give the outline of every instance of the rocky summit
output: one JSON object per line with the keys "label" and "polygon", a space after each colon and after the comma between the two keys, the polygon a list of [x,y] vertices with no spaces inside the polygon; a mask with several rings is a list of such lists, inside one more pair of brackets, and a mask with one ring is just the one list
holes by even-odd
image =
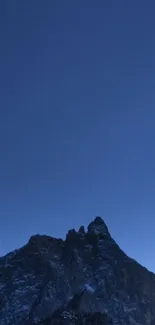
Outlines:
{"label": "rocky summit", "polygon": [[45,325],[72,325],[76,324],[83,325],[101,325],[155,325],[155,275],[140,265],[134,260],[128,257],[119,247],[111,236],[106,225],[100,217],[96,217],[94,221],[89,224],[87,232],[82,226],[78,231],[72,230],[68,231],[65,240],[44,236],[38,235],[31,237],[28,243],[20,249],[12,252],[4,257],[0,258],[0,325],[32,325],[36,324]]}

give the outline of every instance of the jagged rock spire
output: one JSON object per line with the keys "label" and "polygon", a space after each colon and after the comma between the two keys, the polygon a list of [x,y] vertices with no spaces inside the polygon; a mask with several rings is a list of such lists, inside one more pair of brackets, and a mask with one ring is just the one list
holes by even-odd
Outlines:
{"label": "jagged rock spire", "polygon": [[79,231],[79,233],[84,235],[85,234],[85,230],[84,226],[81,226],[79,229],[78,233]]}
{"label": "jagged rock spire", "polygon": [[103,219],[101,217],[97,216],[94,220],[94,221],[89,224],[88,227],[88,232],[94,233],[97,234],[101,234],[106,236],[110,236],[110,234],[108,228],[105,223]]}

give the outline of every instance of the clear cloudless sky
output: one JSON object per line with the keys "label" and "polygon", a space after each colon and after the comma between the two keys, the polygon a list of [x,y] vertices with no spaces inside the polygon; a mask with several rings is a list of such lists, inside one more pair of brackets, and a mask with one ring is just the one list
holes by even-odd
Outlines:
{"label": "clear cloudless sky", "polygon": [[111,233],[125,252],[136,259],[151,270],[155,271],[154,251],[155,247],[155,74],[155,2],[140,0],[104,0],[45,0],[9,0],[0,2],[0,158],[0,256],[25,244],[31,235],[39,233],[63,238],[68,228],[78,228],[82,223],[86,226],[97,214],[103,217]]}

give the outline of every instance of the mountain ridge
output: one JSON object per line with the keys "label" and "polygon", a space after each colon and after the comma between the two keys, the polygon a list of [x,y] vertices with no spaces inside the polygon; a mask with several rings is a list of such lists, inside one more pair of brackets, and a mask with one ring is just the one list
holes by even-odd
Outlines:
{"label": "mountain ridge", "polygon": [[79,293],[80,288],[87,288],[80,302],[79,313],[100,313],[105,312],[112,320],[113,324],[151,325],[155,325],[155,313],[154,309],[155,301],[155,275],[137,262],[126,255],[120,248],[111,236],[107,227],[102,218],[96,217],[88,226],[87,232],[82,225],[77,232],[73,228],[67,232],[65,240],[59,239],[44,235],[36,235],[32,236],[26,245],[0,259],[0,304],[1,308],[0,321],[0,325],[15,325],[19,324],[26,325],[26,320],[31,325],[34,321],[37,322],[44,318],[52,317],[53,312],[62,306],[64,306]]}
{"label": "mountain ridge", "polygon": [[66,241],[66,238],[69,233],[77,233],[86,234],[88,231],[89,226],[94,223],[95,223],[97,219],[98,221],[100,218],[101,224],[102,222],[107,230],[108,235],[109,234],[111,238],[116,244],[123,252],[125,255],[141,266],[154,275],[155,275],[155,273],[146,266],[144,265],[134,257],[132,255],[132,257],[122,249],[120,244],[117,244],[117,243],[116,239],[113,239],[105,222],[104,219],[99,216],[96,216],[93,221],[89,222],[89,223],[86,231],[86,227],[83,225],[82,224],[79,228],[79,230],[77,230],[74,228],[69,229],[66,234],[66,237],[64,238],[59,237],[55,237],[51,235],[42,234],[40,233],[36,233],[35,235],[31,235],[27,242],[25,244],[18,248],[16,248],[5,254],[1,256],[0,255],[0,260],[4,258],[7,258],[7,256],[12,256],[15,254],[24,247],[26,246],[32,241],[36,239],[36,240],[43,239],[43,238],[49,240],[49,242],[52,240],[56,240],[64,242]]}

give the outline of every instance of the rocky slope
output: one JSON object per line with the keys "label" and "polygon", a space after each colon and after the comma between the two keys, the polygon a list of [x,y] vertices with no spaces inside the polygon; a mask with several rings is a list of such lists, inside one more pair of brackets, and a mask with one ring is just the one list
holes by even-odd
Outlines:
{"label": "rocky slope", "polygon": [[54,313],[52,317],[42,321],[37,324],[38,325],[112,325],[112,321],[111,320],[108,316],[103,313],[97,312],[92,313],[88,313],[70,312],[64,310],[61,314],[55,313]]}
{"label": "rocky slope", "polygon": [[36,324],[39,325],[93,325],[112,325],[112,321],[108,315],[104,313],[98,312],[89,313],[85,313],[79,310],[80,304],[81,304],[81,300],[84,294],[86,289],[84,289],[78,294],[77,294],[70,300],[68,304],[65,308],[61,307],[57,310],[50,316]]}
{"label": "rocky slope", "polygon": [[[52,321],[53,313],[63,307],[62,313],[58,316],[64,317],[63,314],[69,307],[71,315],[75,318],[80,317],[78,324],[85,319],[85,324],[89,325],[90,317],[102,317],[105,312],[114,325],[155,325],[155,275],[147,270],[125,254],[111,237],[107,227],[101,218],[97,217],[88,227],[87,233],[82,226],[77,233],[75,230],[70,230],[67,235],[65,241],[45,236],[38,235],[31,237],[27,245],[20,249],[11,253],[0,259],[0,325],[28,325],[39,323],[42,319],[42,324],[48,320]],[[80,295],[80,303],[78,298]]]}

